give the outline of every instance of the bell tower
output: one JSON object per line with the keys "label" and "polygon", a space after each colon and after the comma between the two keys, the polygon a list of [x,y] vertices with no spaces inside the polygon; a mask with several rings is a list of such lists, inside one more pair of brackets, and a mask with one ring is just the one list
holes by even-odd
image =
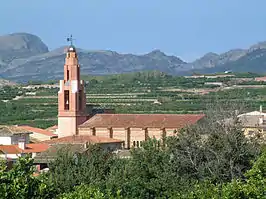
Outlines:
{"label": "bell tower", "polygon": [[71,41],[71,45],[67,49],[64,68],[64,80],[60,80],[60,89],[58,93],[58,137],[62,137],[74,135],[78,135],[78,126],[87,120],[86,105],[86,97],[84,87],[84,81],[80,79],[80,67],[78,63],[78,59],[76,50],[72,43],[72,35],[67,41]]}

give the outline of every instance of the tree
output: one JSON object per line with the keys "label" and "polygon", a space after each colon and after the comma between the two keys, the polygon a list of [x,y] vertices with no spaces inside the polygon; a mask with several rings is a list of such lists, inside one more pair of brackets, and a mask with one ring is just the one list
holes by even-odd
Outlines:
{"label": "tree", "polygon": [[75,146],[69,145],[58,149],[57,155],[55,160],[49,163],[49,181],[54,183],[54,187],[59,193],[68,192],[72,191],[74,187],[83,184],[91,185],[100,187],[104,187],[106,178],[110,170],[112,158],[112,155],[108,152],[106,152],[97,145],[92,145],[85,151],[75,152]]}
{"label": "tree", "polygon": [[110,191],[107,191],[107,193],[103,192],[98,188],[94,188],[87,185],[81,185],[74,188],[76,189],[73,192],[67,193],[62,194],[59,198],[60,199],[122,199],[122,197],[120,195],[119,191],[117,192],[115,196],[114,197]]}
{"label": "tree", "polygon": [[244,136],[241,125],[238,121],[236,112],[228,107],[224,108],[220,107],[213,107],[208,114],[208,111],[205,119],[196,125],[186,128],[176,137],[170,138],[168,141],[168,145],[172,158],[174,169],[177,173],[185,179],[206,180],[216,183],[228,182],[235,178],[244,178],[244,173],[251,168],[251,161],[257,157],[260,151],[258,145]]}
{"label": "tree", "polygon": [[202,182],[198,182],[194,187],[193,191],[185,191],[181,194],[173,195],[172,198],[195,199],[209,198],[216,199],[224,198],[231,199],[249,199],[266,198],[266,149],[248,172],[247,170],[245,175],[246,179],[243,180],[239,179],[233,179],[231,182],[219,184],[214,184],[209,181]]}
{"label": "tree", "polygon": [[53,188],[53,184],[45,184],[42,176],[38,177],[34,177],[33,174],[34,170],[33,165],[33,159],[27,156],[28,157],[23,157],[19,158],[17,162],[11,170],[7,170],[6,163],[4,162],[1,163],[0,172],[0,198],[8,198],[30,199],[28,198],[37,199],[48,199],[54,196]]}
{"label": "tree", "polygon": [[131,154],[131,158],[122,162],[116,166],[111,168],[110,174],[107,178],[107,188],[114,190],[121,190],[121,196],[128,198],[158,198],[160,197],[165,198],[173,189],[177,189],[180,181],[180,179],[172,172],[170,162],[170,157],[168,151],[163,149],[160,145],[159,141],[155,139],[150,139],[142,144],[142,148],[132,149]]}

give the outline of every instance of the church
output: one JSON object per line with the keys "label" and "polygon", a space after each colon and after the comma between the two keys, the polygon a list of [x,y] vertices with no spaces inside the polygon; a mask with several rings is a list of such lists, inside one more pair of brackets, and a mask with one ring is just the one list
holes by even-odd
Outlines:
{"label": "church", "polygon": [[160,139],[165,136],[173,136],[182,128],[188,125],[191,125],[196,123],[205,116],[202,114],[123,114],[103,113],[92,115],[86,105],[86,95],[84,86],[84,82],[80,77],[80,67],[76,48],[71,44],[67,49],[64,68],[64,79],[60,81],[60,88],[58,94],[58,126],[56,131],[59,137],[51,140],[54,144],[59,143],[61,139],[71,142],[76,139],[84,138],[87,136],[94,136],[107,139],[111,142],[121,141],[123,149],[129,149],[133,147],[140,147],[142,142],[150,138]]}

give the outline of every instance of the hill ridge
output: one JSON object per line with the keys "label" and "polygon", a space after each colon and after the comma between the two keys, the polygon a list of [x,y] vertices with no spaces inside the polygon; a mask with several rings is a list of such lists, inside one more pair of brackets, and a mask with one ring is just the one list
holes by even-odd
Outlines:
{"label": "hill ridge", "polygon": [[[254,72],[261,71],[266,72],[266,58],[264,63],[264,56],[266,57],[266,53],[263,52],[266,47],[266,42],[259,42],[246,49],[240,49],[236,48],[220,54],[212,52],[207,53],[200,58],[192,62],[188,63],[176,56],[171,55],[167,55],[159,49],[155,49],[148,53],[139,55],[127,53],[123,54],[110,50],[86,50],[78,48],[78,52],[82,73],[96,75],[115,74],[151,70],[156,70],[167,73],[176,75],[191,74],[196,71],[199,72],[221,72],[225,69],[235,70],[238,72],[242,72],[241,66],[235,66],[239,64],[245,65],[242,71],[251,70],[248,72]],[[49,51],[48,47],[42,41],[38,36],[27,33],[13,33],[8,35],[0,36],[0,76],[15,81],[22,81],[31,79],[36,80],[42,80],[57,79],[61,78],[63,74],[64,56],[64,50],[67,46],[62,46],[56,49]],[[258,56],[258,53],[261,53],[260,61],[255,61],[249,56]],[[252,67],[255,63],[260,66]]]}

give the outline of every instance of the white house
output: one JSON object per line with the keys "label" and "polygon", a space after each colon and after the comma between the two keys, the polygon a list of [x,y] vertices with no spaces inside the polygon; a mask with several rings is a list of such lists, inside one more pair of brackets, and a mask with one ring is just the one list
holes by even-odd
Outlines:
{"label": "white house", "polygon": [[6,160],[14,161],[18,158],[27,154],[30,154],[33,159],[37,154],[38,154],[45,151],[49,148],[49,145],[47,144],[42,143],[30,144],[26,144],[25,139],[21,138],[18,140],[18,144],[8,145],[0,145],[0,158]]}

